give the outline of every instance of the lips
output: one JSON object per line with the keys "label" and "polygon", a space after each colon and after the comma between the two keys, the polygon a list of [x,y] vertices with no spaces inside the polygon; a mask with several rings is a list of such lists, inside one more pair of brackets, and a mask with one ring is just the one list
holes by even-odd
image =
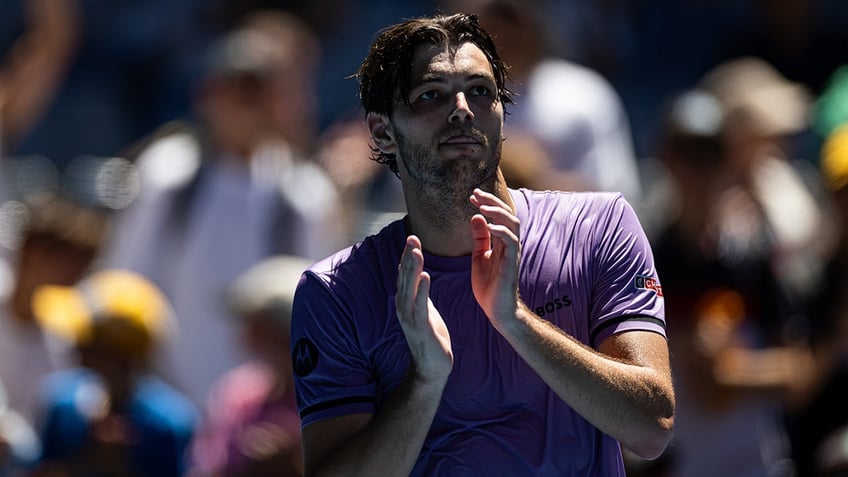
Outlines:
{"label": "lips", "polygon": [[459,134],[453,134],[443,141],[442,140],[442,144],[447,145],[478,145],[482,144],[482,141],[474,135],[469,133],[461,133]]}

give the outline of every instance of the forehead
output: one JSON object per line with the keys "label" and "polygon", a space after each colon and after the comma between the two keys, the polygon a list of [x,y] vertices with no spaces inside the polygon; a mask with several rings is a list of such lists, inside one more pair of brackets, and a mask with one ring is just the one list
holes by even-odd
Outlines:
{"label": "forehead", "polygon": [[472,43],[467,42],[454,49],[448,46],[427,45],[419,47],[416,51],[413,60],[411,75],[412,82],[426,81],[429,77],[439,77],[449,75],[478,76],[495,77],[490,63],[481,49]]}

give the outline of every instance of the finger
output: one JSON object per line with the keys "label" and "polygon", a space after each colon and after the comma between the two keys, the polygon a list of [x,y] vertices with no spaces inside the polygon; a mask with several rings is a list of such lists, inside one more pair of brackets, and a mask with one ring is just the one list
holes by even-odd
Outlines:
{"label": "finger", "polygon": [[484,205],[496,206],[508,210],[512,209],[501,199],[495,195],[478,188],[475,188],[470,199],[475,206]]}
{"label": "finger", "polygon": [[401,318],[407,317],[411,317],[419,285],[420,273],[423,268],[423,256],[420,250],[420,241],[415,236],[409,236],[398,267],[396,308]]}
{"label": "finger", "polygon": [[472,256],[489,251],[491,248],[491,239],[487,221],[483,215],[475,214],[472,218],[470,223],[473,242]]}
{"label": "finger", "polygon": [[509,228],[505,226],[494,224],[487,224],[487,228],[493,242],[497,242],[504,247],[506,253],[510,255],[517,255],[519,248],[519,240],[516,234]]}
{"label": "finger", "polygon": [[491,244],[493,252],[496,256],[500,256],[509,258],[513,258],[517,257],[520,249],[517,236],[507,227],[495,224],[488,224],[488,228],[491,238]]}
{"label": "finger", "polygon": [[408,236],[399,265],[399,279],[417,275],[423,268],[423,256],[421,252],[421,247],[420,240],[415,236]]}
{"label": "finger", "polygon": [[480,213],[484,215],[489,221],[510,227],[517,235],[520,228],[520,223],[510,207],[502,200],[493,194],[483,191],[479,188],[474,190],[470,200],[472,204],[479,209]]}
{"label": "finger", "polygon": [[518,219],[511,211],[496,206],[482,205],[479,208],[480,213],[486,217],[492,223],[505,226],[511,229],[515,233],[517,234],[520,228],[520,223]]}
{"label": "finger", "polygon": [[[427,321],[426,319],[429,315],[429,303],[430,275],[426,272],[422,272],[419,274],[418,285],[415,300],[414,324],[419,325],[423,322]],[[423,318],[421,320],[417,319],[419,317]]]}

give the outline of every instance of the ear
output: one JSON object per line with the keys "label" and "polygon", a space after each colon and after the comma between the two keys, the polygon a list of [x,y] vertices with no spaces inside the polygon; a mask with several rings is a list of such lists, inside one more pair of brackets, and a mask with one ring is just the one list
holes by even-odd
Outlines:
{"label": "ear", "polygon": [[373,140],[377,148],[382,152],[388,154],[396,154],[397,150],[397,143],[394,137],[394,133],[392,125],[387,116],[375,113],[369,113],[366,117],[366,122]]}

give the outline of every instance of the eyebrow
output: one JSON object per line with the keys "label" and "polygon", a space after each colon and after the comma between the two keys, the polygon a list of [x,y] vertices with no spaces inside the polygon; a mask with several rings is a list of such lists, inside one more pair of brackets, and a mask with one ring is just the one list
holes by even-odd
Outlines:
{"label": "eyebrow", "polygon": [[[411,87],[414,88],[426,83],[439,83],[437,84],[447,83],[446,75],[431,72],[425,74],[419,79],[411,82]],[[470,73],[462,78],[467,82],[483,79],[487,81],[495,82],[495,78],[491,74],[477,73]]]}

